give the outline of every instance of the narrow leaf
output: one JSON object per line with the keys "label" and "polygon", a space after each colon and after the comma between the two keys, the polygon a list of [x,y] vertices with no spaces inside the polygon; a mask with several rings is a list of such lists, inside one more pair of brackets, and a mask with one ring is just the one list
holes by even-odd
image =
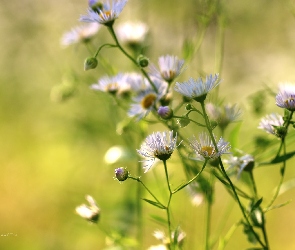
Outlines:
{"label": "narrow leaf", "polygon": [[161,209],[165,209],[166,207],[159,203],[148,199],[142,199],[148,203]]}
{"label": "narrow leaf", "polygon": [[251,211],[253,211],[259,207],[263,200],[263,197],[261,198],[255,203],[253,205],[251,209]]}
{"label": "narrow leaf", "polygon": [[165,226],[167,225],[167,220],[157,215],[150,215],[150,216],[153,220],[159,224],[161,224]]}

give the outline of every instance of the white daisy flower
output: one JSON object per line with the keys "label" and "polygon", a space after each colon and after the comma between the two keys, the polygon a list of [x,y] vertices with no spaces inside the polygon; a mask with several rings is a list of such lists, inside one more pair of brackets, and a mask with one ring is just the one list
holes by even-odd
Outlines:
{"label": "white daisy flower", "polygon": [[90,1],[89,4],[88,15],[83,15],[80,17],[80,21],[85,22],[97,22],[108,26],[113,24],[114,20],[118,18],[124,7],[127,2],[127,0],[104,0],[100,2],[96,1]]}
{"label": "white daisy flower", "polygon": [[280,137],[280,131],[281,133],[284,129],[283,125],[284,123],[283,117],[280,115],[276,113],[272,113],[272,114],[267,115],[261,119],[258,128],[261,129],[265,130],[266,132]]}
{"label": "white daisy flower", "polygon": [[181,94],[189,98],[191,98],[199,102],[203,102],[206,98],[208,92],[218,85],[220,82],[218,78],[218,73],[213,76],[212,75],[206,76],[206,81],[203,81],[201,77],[195,80],[191,78],[186,82],[182,82],[184,83],[177,82],[174,89]]}
{"label": "white daisy flower", "polygon": [[233,156],[232,157],[232,154],[228,160],[224,160],[225,163],[229,165],[228,170],[234,168],[238,168],[238,170],[237,177],[239,178],[243,170],[244,171],[250,171],[253,169],[254,165],[254,158],[252,155],[248,154],[245,155],[241,157]]}
{"label": "white daisy flower", "polygon": [[140,149],[136,151],[142,156],[146,158],[145,163],[146,161],[146,163],[144,167],[145,171],[144,170],[145,174],[152,166],[155,162],[156,158],[160,160],[165,161],[169,159],[177,145],[176,146],[177,140],[177,136],[176,134],[174,138],[173,136],[173,131],[166,131],[164,132],[156,132],[148,136],[143,143],[140,148]]}
{"label": "white daisy flower", "polygon": [[217,122],[221,129],[225,129],[229,124],[237,119],[241,114],[241,110],[238,108],[237,108],[236,104],[232,105],[229,104],[219,107],[211,103],[207,103],[206,106],[206,110],[208,114],[209,117],[213,120]]}
{"label": "white daisy flower", "polygon": [[201,132],[199,136],[199,141],[197,141],[195,137],[194,137],[188,141],[190,141],[190,145],[191,147],[199,157],[203,160],[215,159],[219,157],[223,154],[226,154],[230,148],[229,142],[224,141],[222,137],[220,139],[217,144],[217,151],[212,141],[208,135],[204,132]]}
{"label": "white daisy flower", "polygon": [[279,92],[276,97],[276,105],[282,108],[285,108],[291,111],[295,111],[295,84],[289,83],[284,83],[286,84],[282,84],[279,89]]}
{"label": "white daisy flower", "polygon": [[77,214],[81,216],[83,218],[89,221],[93,222],[97,222],[99,218],[100,214],[100,210],[92,196],[88,195],[84,198],[89,202],[90,206],[83,204],[75,208]]}
{"label": "white daisy flower", "polygon": [[148,26],[145,24],[141,22],[124,22],[126,23],[119,24],[116,29],[118,38],[121,42],[126,44],[133,45],[140,45],[145,41],[147,33],[148,33]]}
{"label": "white daisy flower", "polygon": [[158,91],[157,94],[155,91],[150,85],[146,79],[143,81],[145,81],[144,86],[146,86],[146,88],[141,91],[133,98],[133,102],[127,114],[131,117],[135,117],[139,120],[145,117],[149,114],[149,112],[156,108],[155,106],[158,101],[166,94],[166,91],[168,87],[167,83],[160,80],[156,78],[151,78]]}
{"label": "white daisy flower", "polygon": [[94,90],[111,93],[111,94],[115,94],[118,92],[122,91],[122,88],[126,88],[126,77],[121,73],[118,74],[114,76],[105,76],[99,79],[97,83],[91,85],[90,88]]}
{"label": "white daisy flower", "polygon": [[151,74],[159,78],[161,78],[170,83],[181,73],[184,64],[184,60],[180,60],[177,56],[168,55],[159,57],[158,63],[160,71],[152,64],[150,66]]}
{"label": "white daisy flower", "polygon": [[87,42],[96,35],[99,30],[100,26],[98,23],[87,23],[89,24],[81,25],[77,26],[71,29],[72,30],[65,33],[64,33],[61,39],[61,43],[63,46],[67,46],[78,43],[85,43]]}

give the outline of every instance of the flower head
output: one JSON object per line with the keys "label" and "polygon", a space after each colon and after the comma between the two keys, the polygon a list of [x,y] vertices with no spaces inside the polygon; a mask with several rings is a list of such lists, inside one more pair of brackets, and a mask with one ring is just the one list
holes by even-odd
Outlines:
{"label": "flower head", "polygon": [[229,124],[237,119],[241,114],[240,108],[239,110],[236,105],[231,105],[229,104],[219,107],[211,103],[207,103],[206,105],[206,109],[209,117],[213,120],[217,122],[219,127],[222,129],[225,129]]}
{"label": "flower head", "polygon": [[223,154],[227,153],[230,148],[229,142],[224,141],[222,137],[220,139],[217,144],[217,151],[212,141],[208,135],[206,133],[202,132],[199,136],[199,140],[198,142],[194,136],[190,141],[190,145],[191,147],[199,157],[203,160],[215,159],[219,157]]}
{"label": "flower head", "polygon": [[220,82],[218,79],[218,73],[213,76],[212,75],[206,76],[206,81],[203,81],[201,77],[195,80],[191,78],[186,82],[181,83],[177,82],[175,86],[175,90],[186,97],[191,98],[199,102],[203,102],[206,98],[208,92],[218,85]]}
{"label": "flower head", "polygon": [[295,84],[287,83],[282,85],[281,85],[279,89],[279,93],[276,96],[276,105],[282,108],[283,108],[287,109],[291,111],[295,111]]}
{"label": "flower head", "polygon": [[255,161],[253,156],[249,154],[247,154],[245,155],[240,157],[234,156],[231,155],[229,159],[224,161],[229,165],[228,169],[231,169],[235,167],[238,169],[238,175],[237,173],[238,179],[242,172],[243,171],[251,171],[253,170]]}
{"label": "flower head", "polygon": [[284,121],[282,116],[278,114],[274,113],[267,115],[261,119],[258,128],[261,129],[265,130],[268,133],[275,135],[279,137],[284,137],[286,133],[286,130],[284,126],[283,128]]}
{"label": "flower head", "polygon": [[126,76],[121,73],[118,74],[114,76],[105,76],[99,79],[97,83],[91,85],[90,88],[94,90],[105,92],[107,92],[111,94],[115,94],[121,91],[122,91],[123,88],[126,88],[127,83],[126,82]]}
{"label": "flower head", "polygon": [[151,168],[157,158],[158,159],[164,161],[168,160],[172,154],[175,148],[176,148],[177,136],[173,137],[173,131],[166,131],[164,132],[156,132],[148,136],[145,140],[141,147],[137,152],[142,156],[146,158],[146,164],[144,168],[145,169],[145,173]]}
{"label": "flower head", "polygon": [[146,38],[146,36],[148,32],[148,26],[145,24],[141,22],[126,22],[117,26],[116,32],[117,30],[118,39],[123,43],[127,44],[131,46],[135,46],[142,45]]}
{"label": "flower head", "polygon": [[88,195],[84,198],[89,202],[90,206],[83,204],[75,208],[77,214],[81,216],[83,218],[91,222],[97,222],[100,216],[100,210],[92,196]]}
{"label": "flower head", "polygon": [[158,110],[158,115],[163,119],[170,119],[173,115],[173,110],[168,106],[160,106]]}
{"label": "flower head", "polygon": [[151,110],[155,109],[155,107],[156,103],[160,101],[161,98],[165,95],[167,88],[167,83],[155,78],[154,79],[152,78],[154,84],[158,92],[155,91],[150,85],[146,79],[145,78],[144,83],[145,84],[141,85],[142,89],[133,99],[133,102],[127,114],[131,117],[135,117],[139,120],[147,116]]}
{"label": "flower head", "polygon": [[67,46],[78,43],[85,43],[89,41],[96,35],[99,30],[100,26],[98,23],[89,23],[87,24],[81,25],[73,28],[69,31],[63,34],[63,35],[61,39],[61,43],[63,46]]}
{"label": "flower head", "polygon": [[83,15],[80,17],[80,21],[85,22],[91,22],[89,23],[96,22],[106,25],[107,26],[112,26],[113,22],[118,18],[124,7],[127,2],[127,0],[106,0],[99,2],[99,3],[95,1],[90,1],[89,4],[88,15]]}
{"label": "flower head", "polygon": [[163,56],[159,57],[158,63],[160,70],[158,71],[156,67],[153,65],[150,66],[151,72],[151,74],[159,78],[161,78],[170,83],[181,73],[184,64],[184,60],[180,60],[177,56],[165,55],[167,56]]}

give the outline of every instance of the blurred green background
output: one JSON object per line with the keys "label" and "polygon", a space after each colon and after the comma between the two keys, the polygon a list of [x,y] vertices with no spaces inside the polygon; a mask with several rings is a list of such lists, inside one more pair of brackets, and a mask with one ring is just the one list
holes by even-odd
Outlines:
{"label": "blurred green background", "polygon": [[[103,159],[105,152],[112,146],[122,143],[122,138],[114,133],[115,127],[110,118],[110,98],[101,94],[95,94],[87,87],[105,73],[100,67],[95,71],[83,72],[83,61],[89,54],[83,46],[74,46],[64,49],[60,45],[60,38],[64,32],[77,25],[79,16],[86,13],[87,1],[60,0],[42,1],[31,0],[17,1],[2,0],[0,6],[1,59],[0,64],[0,136],[1,140],[0,149],[0,249],[104,249],[106,238],[98,226],[89,224],[77,216],[74,211],[75,207],[83,203],[85,194],[90,194],[96,199],[102,211],[100,225],[107,227],[120,227],[122,222],[134,218],[131,201],[135,198],[136,184],[131,181],[121,184],[113,180],[113,167],[107,166]],[[256,136],[264,132],[256,130],[260,117],[252,114],[248,98],[266,84],[276,92],[278,81],[295,81],[295,31],[294,4],[288,1],[260,0],[239,1],[229,0],[220,2],[226,19],[223,69],[221,74],[223,81],[220,87],[220,96],[232,103],[237,102],[243,111],[243,121],[239,143],[241,150],[252,152],[250,146]],[[150,59],[155,63],[160,55],[171,54],[182,56],[182,45],[185,38],[190,39],[197,35],[196,19],[202,1],[190,0],[130,0],[117,21],[140,20],[149,25],[151,34],[149,53]],[[203,230],[205,207],[196,208],[190,205],[188,194],[184,192],[176,196],[172,206],[175,221],[181,220],[181,226],[187,234],[187,249],[203,249],[191,246],[202,246],[204,238]],[[267,213],[267,226],[272,249],[295,249],[294,235],[295,223],[294,203],[287,206]],[[217,33],[215,23],[209,26],[200,50],[179,79],[184,81],[190,76],[197,78],[201,72],[214,73]],[[217,226],[224,215],[221,211],[231,208],[231,216],[221,233],[225,234],[231,225],[239,219],[240,213],[222,186],[217,183],[213,217],[212,233],[219,232]],[[267,202],[279,179],[279,165],[259,169],[255,172],[258,188]],[[62,103],[53,102],[50,97],[51,89],[63,81],[72,81],[77,85],[74,97]],[[144,249],[158,243],[151,233],[160,227],[150,219],[149,214],[158,212],[147,204],[143,204],[145,218]],[[134,69],[117,50],[104,50],[103,54],[121,71]],[[244,249],[249,246],[239,227],[226,249]],[[95,40],[98,45],[112,40],[103,26]],[[275,105],[274,99],[267,98],[261,102],[267,112],[280,111]],[[288,201],[295,196],[292,190],[280,196],[276,203]],[[175,185],[182,180],[176,172],[183,170],[172,165],[171,171],[176,177],[172,177]],[[157,190],[154,174],[149,173],[143,178]],[[295,170],[290,161],[287,169],[286,180],[294,178]],[[161,175],[163,169],[153,169]],[[186,206],[177,206],[177,204],[189,204]],[[151,126],[150,131],[156,130]]]}

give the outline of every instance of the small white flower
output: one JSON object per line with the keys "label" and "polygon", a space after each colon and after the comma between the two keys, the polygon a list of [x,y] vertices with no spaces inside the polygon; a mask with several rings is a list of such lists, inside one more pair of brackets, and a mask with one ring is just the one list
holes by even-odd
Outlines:
{"label": "small white flower", "polygon": [[191,98],[199,102],[201,101],[203,102],[206,98],[208,92],[218,85],[220,82],[218,79],[218,73],[213,76],[212,75],[206,76],[206,81],[203,81],[201,77],[195,80],[191,78],[186,82],[182,82],[184,83],[177,82],[174,89],[181,94],[189,98]]}
{"label": "small white flower", "polygon": [[84,198],[89,202],[90,206],[83,204],[75,208],[77,214],[81,216],[83,218],[89,221],[93,222],[97,222],[99,218],[100,214],[100,210],[92,196],[88,195]]}
{"label": "small white flower", "polygon": [[261,119],[261,120],[258,127],[259,129],[263,129],[264,130],[268,133],[275,135],[277,135],[277,131],[276,127],[282,127],[284,123],[283,118],[282,116],[276,113],[272,113],[272,114],[267,115]]}
{"label": "small white flower", "polygon": [[217,122],[220,127],[220,128],[225,129],[229,124],[230,123],[234,121],[241,115],[241,112],[234,103],[234,105],[227,104],[220,107],[219,107],[211,103],[207,103],[206,105],[206,109],[209,117],[213,120]]}
{"label": "small white flower", "polygon": [[93,84],[89,87],[94,90],[111,93],[111,94],[115,94],[118,92],[122,91],[123,87],[125,89],[127,84],[126,81],[126,77],[121,73],[118,74],[114,76],[105,76],[99,79],[98,82],[99,83]]}
{"label": "small white flower", "polygon": [[64,34],[61,39],[61,44],[64,46],[68,46],[72,44],[79,43],[87,42],[96,35],[99,30],[100,26],[98,23],[89,23],[87,24],[78,26],[71,29],[72,30],[65,33]]}
{"label": "small white flower", "polygon": [[190,145],[191,147],[199,157],[203,160],[207,159],[207,160],[211,159],[215,159],[222,155],[223,154],[227,153],[230,148],[229,142],[224,141],[222,137],[220,139],[217,144],[217,149],[219,150],[216,150],[214,145],[212,141],[208,135],[204,132],[201,132],[199,136],[199,141],[197,141],[195,137],[194,137],[188,141],[190,141]]}
{"label": "small white flower", "polygon": [[276,105],[282,108],[285,108],[291,111],[295,111],[295,84],[290,83],[286,83],[279,86],[279,92],[276,96]]}
{"label": "small white flower", "polygon": [[158,64],[160,69],[158,72],[158,70],[152,63],[150,66],[151,74],[159,78],[161,78],[170,83],[181,73],[184,64],[184,60],[180,60],[177,56],[167,55],[159,57]]}
{"label": "small white flower", "polygon": [[97,7],[93,7],[94,5],[90,6],[88,10],[88,15],[83,15],[80,17],[80,21],[85,22],[99,22],[97,23],[108,25],[113,23],[115,19],[117,19],[122,11],[124,7],[127,2],[127,0],[105,0],[101,2],[101,6]]}
{"label": "small white flower", "polygon": [[145,78],[144,82],[146,82],[141,86],[143,87],[142,91],[139,91],[137,95],[133,98],[133,102],[127,114],[131,117],[135,117],[139,120],[145,117],[149,114],[149,112],[156,108],[155,106],[158,101],[165,95],[168,87],[167,83],[156,78],[151,78],[156,88],[157,88],[158,92],[155,92],[155,91],[151,86]]}
{"label": "small white flower", "polygon": [[191,198],[191,201],[192,205],[197,207],[198,206],[202,204],[204,200],[204,195],[200,187],[200,184],[197,182],[193,182],[187,186],[187,189],[189,194]]}
{"label": "small white flower", "polygon": [[116,30],[117,32],[118,39],[123,43],[133,45],[138,45],[142,44],[145,40],[146,36],[148,32],[148,26],[145,24],[141,22],[127,22],[119,25],[118,25]]}
{"label": "small white flower", "polygon": [[156,132],[148,136],[137,152],[142,156],[146,158],[145,163],[146,161],[145,167],[144,165],[145,173],[152,167],[152,166],[155,162],[156,158],[161,160],[164,161],[168,160],[177,146],[176,147],[177,140],[177,136],[176,134],[174,138],[173,136],[173,131],[167,131],[163,132]]}
{"label": "small white flower", "polygon": [[237,177],[239,178],[243,170],[247,170],[248,171],[253,169],[254,165],[254,158],[252,155],[248,154],[245,155],[241,157],[233,156],[231,155],[229,159],[228,160],[224,160],[225,163],[229,165],[228,169],[237,168],[238,168],[238,172]]}

